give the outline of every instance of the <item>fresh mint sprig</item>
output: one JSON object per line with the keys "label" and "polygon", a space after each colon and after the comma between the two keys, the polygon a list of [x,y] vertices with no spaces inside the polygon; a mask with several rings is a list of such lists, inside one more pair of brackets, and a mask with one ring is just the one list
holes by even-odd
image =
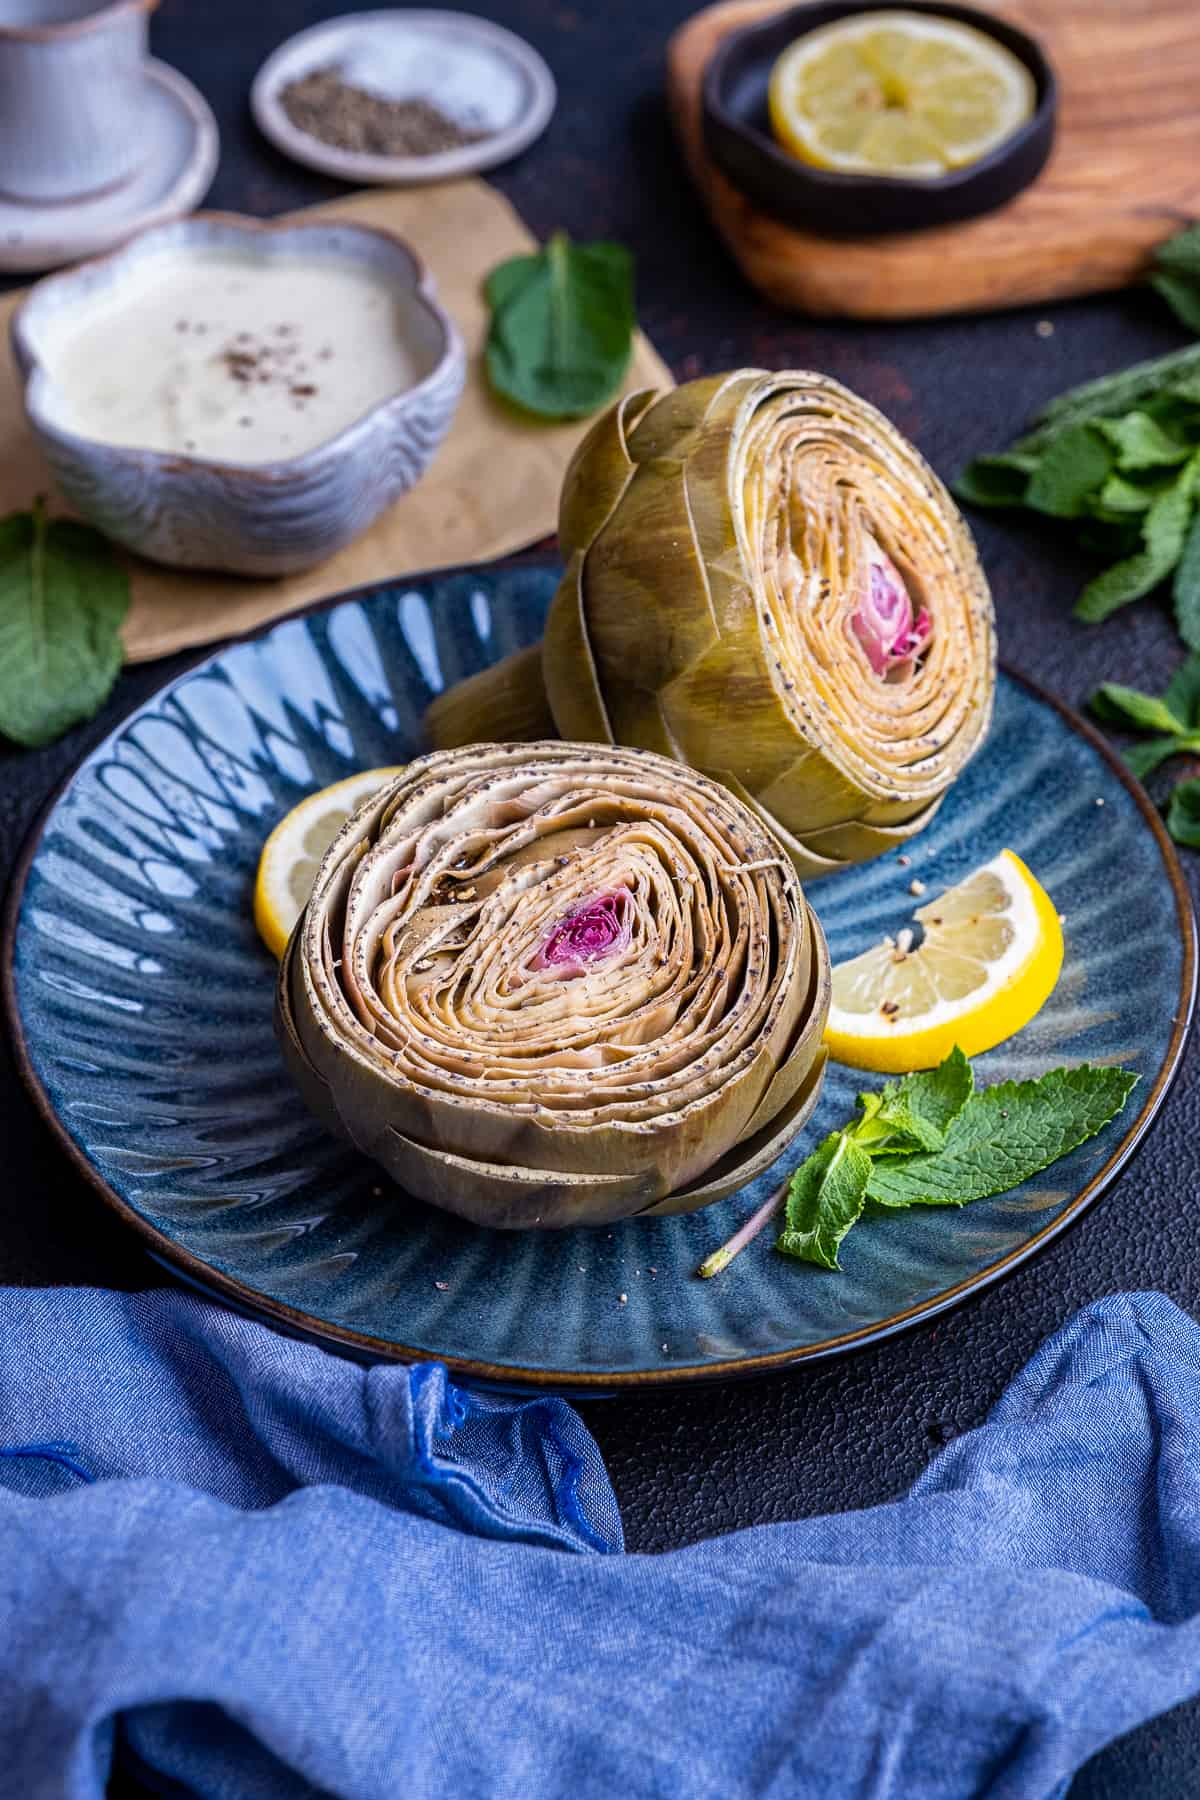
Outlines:
{"label": "fresh mint sprig", "polygon": [[[840,1245],[868,1206],[894,1211],[916,1205],[959,1207],[1020,1185],[1096,1134],[1121,1111],[1138,1077],[1125,1070],[1089,1066],[1054,1070],[1034,1080],[1003,1083],[977,1091],[969,1060],[956,1048],[937,1069],[912,1074],[859,1097],[860,1117],[828,1135],[771,1200],[723,1247],[700,1265],[701,1276],[716,1275],[783,1204],[786,1218],[775,1247],[783,1254],[836,1271]],[[1200,786],[1197,782],[1197,830],[1200,835]]]}
{"label": "fresh mint sprig", "polygon": [[[965,502],[983,507],[1023,507],[1055,519],[1073,522],[1081,543],[1107,557],[1110,565],[1085,586],[1075,605],[1076,617],[1095,624],[1171,579],[1176,623],[1187,647],[1200,651],[1200,344],[1088,382],[1054,399],[1009,450],[976,458],[960,475],[954,490]],[[1200,334],[1200,226],[1191,226],[1159,248],[1150,281],[1189,330]]]}

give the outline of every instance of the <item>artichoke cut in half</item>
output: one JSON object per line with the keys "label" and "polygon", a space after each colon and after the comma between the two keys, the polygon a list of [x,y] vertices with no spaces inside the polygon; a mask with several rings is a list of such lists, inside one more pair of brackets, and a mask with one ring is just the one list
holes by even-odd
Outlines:
{"label": "artichoke cut in half", "polygon": [[819,875],[892,849],[922,829],[988,730],[996,672],[991,597],[968,529],[948,492],[911,444],[880,412],[832,379],[814,373],[744,370],[623,399],[591,429],[569,467],[561,498],[559,535],[567,571],[551,606],[544,642],[449,689],[430,706],[426,726],[436,747],[531,732],[645,748],[687,764],[723,782],[772,824],[803,876]]}
{"label": "artichoke cut in half", "polygon": [[422,758],[358,809],[331,846],[281,963],[275,1020],[287,1063],[313,1113],[379,1163],[408,1192],[484,1225],[553,1227],[606,1222],[638,1213],[694,1210],[735,1190],[771,1165],[804,1123],[820,1091],[830,990],[829,954],[791,862],[755,814],[719,785],[650,753],[558,741],[479,746]]}

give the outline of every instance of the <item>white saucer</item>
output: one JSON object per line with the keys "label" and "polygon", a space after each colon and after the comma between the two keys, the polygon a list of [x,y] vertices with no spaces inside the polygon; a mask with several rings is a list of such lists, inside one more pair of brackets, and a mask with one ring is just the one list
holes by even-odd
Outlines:
{"label": "white saucer", "polygon": [[[555,109],[556,87],[549,69],[539,54],[516,34],[475,15],[443,10],[384,10],[340,16],[299,33],[280,46],[258,70],[251,92],[251,105],[260,130],[285,154],[309,167],[358,183],[419,183],[459,176],[509,160],[541,134]],[[428,156],[390,157],[347,151],[326,144],[293,126],[279,102],[279,92],[290,82],[333,64],[349,82],[395,98],[421,97],[438,105],[452,118],[490,132],[477,142]]]}
{"label": "white saucer", "polygon": [[97,196],[55,204],[23,202],[0,195],[0,273],[40,272],[103,252],[149,226],[164,223],[194,209],[206,193],[216,168],[220,143],[216,122],[205,100],[189,81],[165,64],[149,58],[146,65],[146,97],[136,128],[146,150],[139,171],[118,187]]}

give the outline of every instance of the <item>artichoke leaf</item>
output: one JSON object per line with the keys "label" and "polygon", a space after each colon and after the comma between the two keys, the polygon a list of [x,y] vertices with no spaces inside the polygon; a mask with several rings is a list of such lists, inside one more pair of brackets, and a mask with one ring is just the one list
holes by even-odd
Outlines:
{"label": "artichoke leaf", "polygon": [[569,556],[575,546],[590,544],[619,502],[633,467],[627,441],[641,416],[656,398],[655,390],[639,390],[623,397],[593,425],[581,442],[568,465],[560,495],[558,529],[563,554]]}
{"label": "artichoke leaf", "polygon": [[534,741],[552,734],[556,728],[544,680],[541,644],[519,650],[478,672],[451,685],[431,701],[425,717],[425,732],[434,746],[483,741]]}
{"label": "artichoke leaf", "polygon": [[[584,615],[584,602],[581,587],[582,557],[574,556],[565,572],[557,600],[547,622],[546,638],[541,648],[543,678],[552,716],[565,738],[612,744],[615,740],[596,669]],[[432,739],[441,746],[450,747],[465,740],[444,737]]]}

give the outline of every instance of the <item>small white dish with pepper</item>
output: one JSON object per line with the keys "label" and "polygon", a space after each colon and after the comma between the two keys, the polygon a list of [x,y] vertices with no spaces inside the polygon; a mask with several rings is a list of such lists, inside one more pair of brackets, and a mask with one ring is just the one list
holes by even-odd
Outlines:
{"label": "small white dish with pepper", "polygon": [[165,564],[257,575],[285,574],[314,565],[357,536],[422,476],[449,426],[466,377],[464,345],[413,250],[391,233],[346,222],[270,224],[234,215],[204,214],[145,233],[114,253],[38,283],[14,315],[11,330],[28,420],[66,499],[89,521],[124,546]]}
{"label": "small white dish with pepper", "polygon": [[312,168],[355,183],[412,184],[454,178],[509,161],[544,132],[556,106],[556,84],[543,58],[517,34],[476,15],[438,9],[388,9],[336,17],[292,36],[263,63],[252,85],[251,106],[260,129],[284,154]]}

